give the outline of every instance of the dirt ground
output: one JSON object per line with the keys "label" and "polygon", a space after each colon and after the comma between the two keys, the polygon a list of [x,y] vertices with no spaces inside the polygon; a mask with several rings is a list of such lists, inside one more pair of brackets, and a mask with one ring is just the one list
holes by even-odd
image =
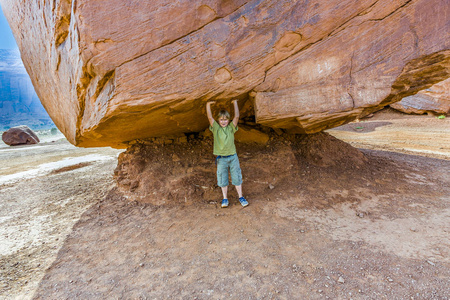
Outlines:
{"label": "dirt ground", "polygon": [[378,112],[371,117],[362,119],[358,122],[353,122],[337,128],[327,131],[332,135],[351,144],[355,147],[360,148],[399,152],[404,153],[446,159],[450,159],[450,118],[438,119],[437,116],[430,115],[410,115],[404,114],[392,109],[388,108]]}
{"label": "dirt ground", "polygon": [[[26,146],[19,151],[0,149],[2,164],[0,183],[1,264],[0,275],[0,297],[7,299],[328,299],[450,299],[450,162],[449,119],[439,120],[431,116],[410,116],[384,111],[370,118],[328,132],[362,149],[361,157],[351,148],[334,141],[328,146],[320,140],[308,143],[271,143],[267,146],[237,145],[244,177],[244,193],[251,204],[243,209],[236,199],[236,192],[230,190],[230,208],[220,209],[220,191],[214,182],[214,164],[211,153],[186,154],[166,153],[159,147],[138,148],[148,161],[123,167],[128,154],[121,154],[122,166],[115,170],[118,187],[112,178],[119,150],[73,148],[64,141],[48,147],[54,151],[44,154],[44,148]],[[19,177],[8,165],[18,166],[21,159],[24,165],[32,164],[31,170],[20,169]],[[33,171],[41,165],[61,161],[62,157],[73,159],[71,163],[52,165]],[[337,152],[321,152],[320,147],[343,149]],[[131,182],[127,176],[134,172],[143,176]],[[30,152],[25,157],[14,159],[20,152]],[[158,178],[157,174],[167,174],[167,179]],[[185,190],[169,189],[184,185]],[[324,153],[338,159],[330,160]],[[142,179],[152,178],[151,183]],[[412,155],[398,152],[422,154]]]}
{"label": "dirt ground", "polygon": [[113,184],[112,174],[117,162],[118,150],[107,148],[86,149],[73,147],[66,139],[53,142],[49,141],[43,144],[0,148],[0,299],[30,299],[47,269],[53,262],[59,250],[63,246],[65,239],[81,216],[89,207],[104,197]]}

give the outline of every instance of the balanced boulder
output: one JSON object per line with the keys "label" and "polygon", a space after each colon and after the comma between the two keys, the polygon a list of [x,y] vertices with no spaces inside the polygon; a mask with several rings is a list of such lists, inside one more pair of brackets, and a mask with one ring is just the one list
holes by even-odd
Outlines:
{"label": "balanced boulder", "polygon": [[251,119],[258,124],[295,133],[315,133],[349,122],[416,93],[450,77],[450,7],[447,0],[409,0],[389,1],[367,0],[294,1],[282,0],[183,0],[165,1],[112,0],[58,1],[32,0],[28,1],[2,0],[2,9],[11,27],[19,47],[23,61],[41,101],[56,125],[72,144],[87,147],[103,146],[124,147],[133,140],[201,132],[209,126],[205,113],[205,103],[211,99],[217,102],[212,109],[227,107],[231,99],[240,99],[241,117]]}
{"label": "balanced boulder", "polygon": [[28,126],[24,125],[21,126],[13,127],[9,129],[2,134],[2,139],[5,144],[12,146],[30,144],[36,144],[40,142],[39,138],[38,137]]}

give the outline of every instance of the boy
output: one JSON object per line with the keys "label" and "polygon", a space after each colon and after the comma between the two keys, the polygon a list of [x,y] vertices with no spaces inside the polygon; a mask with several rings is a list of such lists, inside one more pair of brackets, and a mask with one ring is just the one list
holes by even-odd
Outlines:
{"label": "boy", "polygon": [[223,198],[221,205],[222,208],[228,207],[229,202],[227,198],[228,186],[228,169],[230,169],[232,184],[235,185],[239,198],[240,203],[244,207],[249,204],[242,194],[242,176],[234,142],[234,135],[238,128],[237,126],[239,118],[239,110],[236,99],[231,102],[233,103],[235,115],[231,123],[229,111],[224,110],[220,111],[218,117],[218,122],[216,122],[212,116],[210,105],[215,101],[207,102],[206,107],[207,115],[210,125],[209,129],[213,132],[214,142],[214,155],[217,155],[216,161],[217,167],[217,181],[222,190]]}

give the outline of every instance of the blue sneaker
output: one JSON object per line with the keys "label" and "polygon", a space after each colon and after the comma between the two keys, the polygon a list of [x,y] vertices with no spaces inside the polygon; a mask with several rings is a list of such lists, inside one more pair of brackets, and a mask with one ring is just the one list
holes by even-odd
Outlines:
{"label": "blue sneaker", "polygon": [[224,208],[228,207],[229,203],[228,199],[223,199],[221,203],[221,207]]}
{"label": "blue sneaker", "polygon": [[245,207],[249,205],[248,201],[243,197],[241,197],[240,196],[239,201],[243,207]]}

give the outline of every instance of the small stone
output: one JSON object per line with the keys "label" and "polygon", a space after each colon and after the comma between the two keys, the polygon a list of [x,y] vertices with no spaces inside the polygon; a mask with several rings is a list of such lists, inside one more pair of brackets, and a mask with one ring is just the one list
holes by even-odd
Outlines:
{"label": "small stone", "polygon": [[433,266],[435,266],[435,263],[431,262],[433,261],[427,260],[427,263]]}
{"label": "small stone", "polygon": [[271,189],[271,190],[275,188],[276,187],[271,184],[269,184],[269,189]]}
{"label": "small stone", "polygon": [[341,275],[338,279],[338,282],[341,283],[345,283],[345,281],[343,277]]}
{"label": "small stone", "polygon": [[394,280],[392,278],[388,277],[387,279],[389,282],[393,282]]}
{"label": "small stone", "polygon": [[364,212],[363,214],[362,212],[357,215],[361,218],[365,217],[364,216]]}
{"label": "small stone", "polygon": [[20,125],[22,126],[13,127],[5,131],[2,135],[2,139],[4,143],[10,146],[35,144],[39,143],[40,141],[38,137],[29,127],[25,125]]}
{"label": "small stone", "polygon": [[410,231],[417,232],[417,229],[414,227],[413,227],[409,229],[412,230]]}
{"label": "small stone", "polygon": [[318,290],[319,294],[320,293],[324,292],[322,290]]}

